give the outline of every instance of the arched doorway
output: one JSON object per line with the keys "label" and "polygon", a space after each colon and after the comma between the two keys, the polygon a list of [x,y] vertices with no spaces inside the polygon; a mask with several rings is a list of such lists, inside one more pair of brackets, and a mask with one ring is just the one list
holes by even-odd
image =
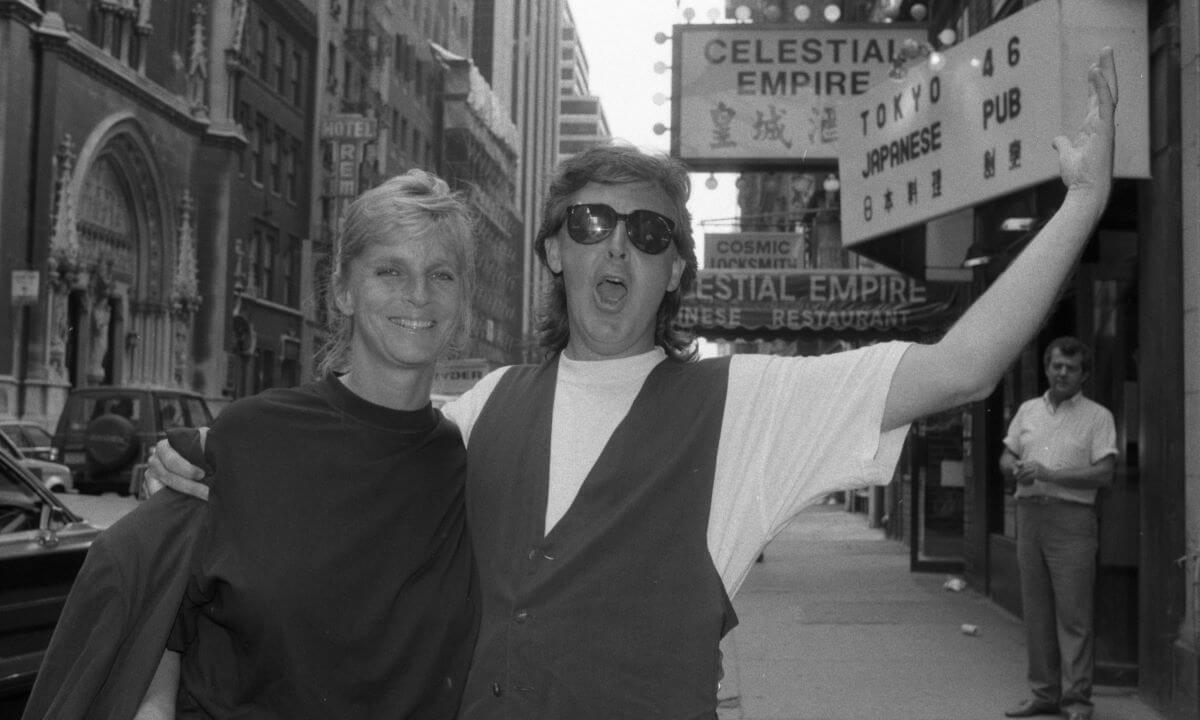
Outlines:
{"label": "arched doorway", "polygon": [[56,285],[49,357],[70,387],[101,385],[176,385],[181,379],[173,357],[178,333],[173,325],[171,289],[178,244],[167,209],[166,189],[153,152],[137,120],[124,117],[97,128],[81,150],[77,166],[64,181],[69,187],[57,211],[70,213],[59,223],[52,251],[69,260],[59,264],[62,281]]}

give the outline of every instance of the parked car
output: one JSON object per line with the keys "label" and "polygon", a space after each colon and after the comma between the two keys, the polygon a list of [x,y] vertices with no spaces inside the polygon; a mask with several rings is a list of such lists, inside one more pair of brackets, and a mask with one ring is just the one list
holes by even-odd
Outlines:
{"label": "parked car", "polygon": [[14,444],[6,433],[0,432],[0,454],[4,454],[15,459],[35,476],[49,489],[54,492],[61,493],[72,492],[74,488],[73,480],[70,468],[61,464],[27,456],[21,448]]}
{"label": "parked car", "polygon": [[25,457],[54,462],[58,461],[57,452],[53,446],[53,435],[40,425],[34,422],[26,420],[6,420],[0,422],[0,432],[20,448]]}
{"label": "parked car", "polygon": [[69,394],[54,435],[54,445],[62,459],[72,472],[75,488],[84,493],[115,491],[121,494],[137,494],[141,484],[140,479],[150,452],[168,429],[179,427],[196,427],[210,425],[213,416],[203,396],[182,390],[141,387],[99,386],[72,390]]}
{"label": "parked car", "polygon": [[[33,682],[73,581],[92,542],[102,529],[84,518],[90,516],[87,501],[124,501],[126,512],[137,504],[130,498],[63,496],[53,494],[17,461],[6,454],[0,453],[0,707],[11,708],[14,703],[22,706]],[[74,511],[63,502],[69,499],[76,506]]]}

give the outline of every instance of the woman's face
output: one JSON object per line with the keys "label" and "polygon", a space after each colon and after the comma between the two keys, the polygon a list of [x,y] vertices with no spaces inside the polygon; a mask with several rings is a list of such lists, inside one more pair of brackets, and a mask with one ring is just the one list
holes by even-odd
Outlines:
{"label": "woman's face", "polygon": [[417,237],[395,237],[371,243],[361,255],[351,262],[348,277],[343,278],[337,300],[339,311],[352,318],[351,361],[356,373],[373,370],[386,373],[399,369],[431,369],[457,335],[463,315],[464,294],[457,261],[450,242],[435,233]]}

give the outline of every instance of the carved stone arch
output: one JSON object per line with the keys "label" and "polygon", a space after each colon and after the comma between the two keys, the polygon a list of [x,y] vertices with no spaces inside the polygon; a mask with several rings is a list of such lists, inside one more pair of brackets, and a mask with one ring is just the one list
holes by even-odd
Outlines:
{"label": "carved stone arch", "polygon": [[[87,222],[83,205],[88,192],[96,190],[107,174],[122,184],[132,220],[131,234],[135,239],[134,256],[123,269],[130,277],[131,300],[140,304],[167,305],[176,252],[174,205],[169,199],[170,183],[160,168],[155,152],[141,123],[131,113],[118,113],[99,123],[81,148],[78,156],[73,197],[78,198],[76,223]],[[80,227],[81,262],[88,262],[85,236]],[[104,188],[113,188],[110,181]]]}
{"label": "carved stone arch", "polygon": [[170,383],[172,334],[170,322],[170,289],[177,249],[174,203],[169,201],[169,185],[143,126],[132,114],[122,113],[111,116],[96,126],[80,150],[68,195],[74,199],[70,221],[77,244],[77,273],[66,304],[71,315],[66,349],[73,384]]}

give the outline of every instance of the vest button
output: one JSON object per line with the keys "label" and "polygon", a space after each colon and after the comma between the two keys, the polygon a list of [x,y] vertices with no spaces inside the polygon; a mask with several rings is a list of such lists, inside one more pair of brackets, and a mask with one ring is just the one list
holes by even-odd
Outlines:
{"label": "vest button", "polygon": [[538,552],[536,548],[531,548],[528,552],[527,556],[530,561],[534,560],[538,557]]}
{"label": "vest button", "polygon": [[516,613],[514,617],[515,621],[520,624],[526,622],[529,618],[529,612],[525,610],[521,610]]}
{"label": "vest button", "polygon": [[494,682],[491,687],[492,692],[494,696],[498,697],[502,696],[503,692],[503,688],[498,682]]}

